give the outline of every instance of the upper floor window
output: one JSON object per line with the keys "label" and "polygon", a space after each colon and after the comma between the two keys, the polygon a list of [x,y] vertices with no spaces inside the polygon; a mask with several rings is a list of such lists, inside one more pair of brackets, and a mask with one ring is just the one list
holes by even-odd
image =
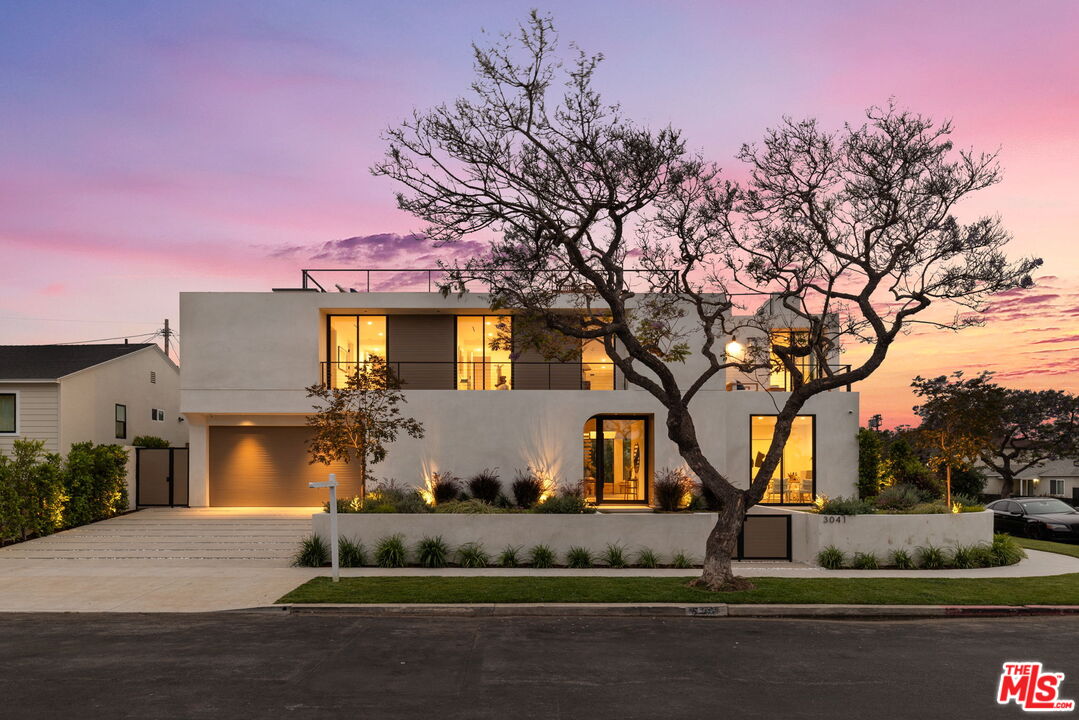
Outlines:
{"label": "upper floor window", "polygon": [[[771,335],[771,343],[772,349],[777,345],[784,347],[803,348],[809,344],[809,328],[785,328],[772,330]],[[773,350],[770,355],[771,367],[769,380],[771,389],[779,389],[790,391],[794,389],[792,375],[777,354]],[[802,375],[804,383],[816,378],[816,359],[811,355],[807,355],[793,358],[794,365]]]}
{"label": "upper floor window", "polygon": [[14,393],[0,393],[0,434],[13,434],[17,433],[17,395]]}
{"label": "upper floor window", "polygon": [[387,356],[386,316],[354,315],[331,315],[328,319],[328,354],[327,359],[329,363],[328,383],[335,387],[343,387],[350,376],[376,355],[385,360]]}
{"label": "upper floor window", "polygon": [[163,409],[153,408],[151,410],[151,420],[157,422],[163,422],[165,419],[165,412]]}
{"label": "upper floor window", "polygon": [[[815,495],[815,437],[814,416],[798,416],[794,420],[781,460],[770,481],[762,500],[762,504],[804,504],[813,502]],[[751,416],[751,480],[762,465],[772,441],[777,416]]]}
{"label": "upper floor window", "polygon": [[116,439],[125,439],[127,436],[127,410],[126,405],[120,404],[116,404],[114,408],[115,432]]}
{"label": "upper floor window", "polygon": [[509,347],[512,336],[512,317],[507,315],[489,315],[485,316],[458,316],[456,331],[456,366],[457,388],[461,390],[507,390],[513,387],[513,364]]}
{"label": "upper floor window", "polygon": [[587,339],[582,341],[582,358],[581,373],[582,389],[597,390],[613,390],[615,385],[614,372],[614,365],[610,358],[607,354],[602,340],[596,339]]}

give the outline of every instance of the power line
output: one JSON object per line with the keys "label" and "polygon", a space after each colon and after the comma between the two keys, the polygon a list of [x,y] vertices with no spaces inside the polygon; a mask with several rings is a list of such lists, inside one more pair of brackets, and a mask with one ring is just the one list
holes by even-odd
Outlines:
{"label": "power line", "polygon": [[121,336],[88,340],[73,341],[57,343],[51,343],[57,345],[90,344],[100,342],[105,342],[115,340],[130,340],[132,339],[139,340],[143,339],[148,340],[161,334],[159,330],[153,332],[140,335],[133,335]]}

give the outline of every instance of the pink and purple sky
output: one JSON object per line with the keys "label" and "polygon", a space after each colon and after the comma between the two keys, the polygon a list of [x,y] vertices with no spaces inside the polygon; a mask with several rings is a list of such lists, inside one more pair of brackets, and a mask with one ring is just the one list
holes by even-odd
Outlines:
{"label": "pink and purple sky", "polygon": [[[534,2],[48,2],[0,4],[0,343],[73,341],[147,333],[178,314],[178,291],[260,290],[297,284],[301,267],[316,265],[431,266],[435,254],[423,241],[407,237],[420,223],[394,209],[391,185],[366,170],[382,153],[379,131],[411,111],[462,94],[471,78],[470,41],[514,27]],[[692,146],[735,171],[734,153],[784,115],[817,117],[830,126],[860,119],[863,108],[895,97],[902,106],[955,123],[957,144],[1000,152],[1006,179],[959,208],[962,217],[999,213],[1015,237],[1012,253],[1045,258],[1037,290],[998,297],[983,327],[956,335],[924,330],[903,338],[880,371],[861,386],[863,418],[880,411],[887,425],[911,421],[910,378],[959,370],[996,370],[1000,381],[1017,387],[1079,389],[1079,4],[1071,0],[1011,2],[551,2],[540,7],[553,13],[564,38],[606,55],[598,83],[639,122],[681,126]]]}

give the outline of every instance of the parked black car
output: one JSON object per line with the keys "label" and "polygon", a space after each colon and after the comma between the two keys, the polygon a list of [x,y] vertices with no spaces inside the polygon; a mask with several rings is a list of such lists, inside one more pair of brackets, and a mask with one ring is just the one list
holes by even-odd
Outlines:
{"label": "parked black car", "polygon": [[1048,540],[1079,540],[1079,512],[1064,502],[1055,498],[1039,497],[1035,498],[1013,498],[998,500],[987,505],[994,513],[994,531]]}

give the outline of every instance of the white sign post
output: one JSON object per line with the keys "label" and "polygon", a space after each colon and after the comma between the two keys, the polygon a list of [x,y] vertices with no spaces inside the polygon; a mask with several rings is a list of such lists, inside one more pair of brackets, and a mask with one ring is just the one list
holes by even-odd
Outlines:
{"label": "white sign post", "polygon": [[328,481],[308,483],[310,488],[318,488],[325,487],[329,489],[330,535],[332,576],[333,582],[339,582],[339,553],[337,500],[336,493],[337,483],[335,474],[330,472]]}

